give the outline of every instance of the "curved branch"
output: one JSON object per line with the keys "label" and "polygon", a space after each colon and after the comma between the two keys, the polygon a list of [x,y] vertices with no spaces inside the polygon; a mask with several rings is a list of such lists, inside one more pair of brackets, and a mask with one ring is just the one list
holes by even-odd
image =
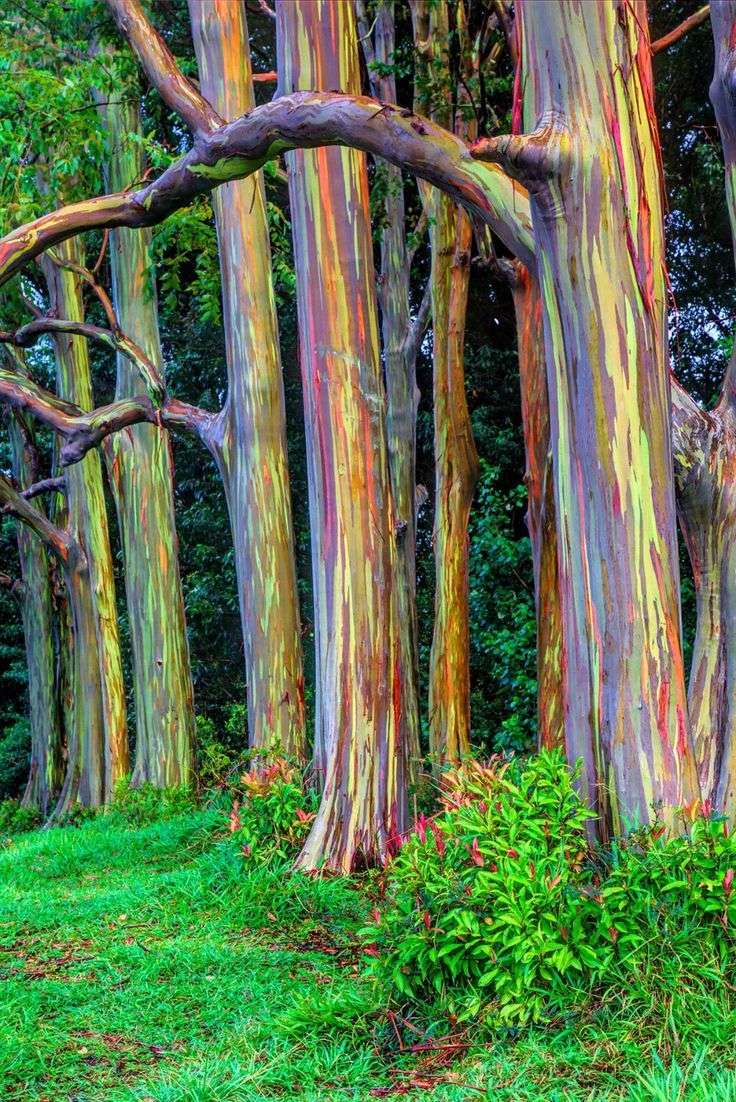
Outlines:
{"label": "curved branch", "polygon": [[381,105],[371,98],[334,93],[297,92],[262,105],[211,134],[198,137],[192,149],[155,180],[135,192],[106,195],[61,208],[11,232],[0,241],[0,285],[42,251],[81,232],[97,228],[138,227],[158,224],[174,211],[222,183],[250,175],[285,150],[337,144],[355,147],[402,167],[444,191],[494,230],[507,247],[527,264],[534,264],[534,248],[527,190],[510,179],[497,165],[478,162],[464,142],[432,122],[392,105]]}
{"label": "curved branch", "polygon": [[0,512],[15,517],[35,532],[61,562],[66,564],[76,545],[69,533],[57,527],[40,511],[26,501],[14,488],[7,478],[0,475]]}
{"label": "curved branch", "polygon": [[58,476],[41,480],[21,491],[21,496],[27,500],[49,492],[62,493],[66,493],[66,480],[64,476]]}
{"label": "curved branch", "polygon": [[138,0],[107,0],[107,4],[120,31],[133,50],[152,85],[158,90],[167,106],[176,111],[197,136],[211,133],[223,125],[223,121],[213,107],[183,74],[162,38],[147,18]]}
{"label": "curved branch", "polygon": [[665,50],[678,41],[692,29],[701,24],[707,19],[710,12],[710,4],[706,4],[676,26],[673,30],[651,43],[651,51],[653,55]]}
{"label": "curved branch", "polygon": [[45,334],[63,333],[77,335],[101,343],[124,356],[134,364],[143,380],[152,401],[161,404],[165,398],[165,384],[156,366],[138,345],[119,330],[111,331],[92,324],[42,316],[12,332],[0,331],[0,341],[21,348],[31,347]]}

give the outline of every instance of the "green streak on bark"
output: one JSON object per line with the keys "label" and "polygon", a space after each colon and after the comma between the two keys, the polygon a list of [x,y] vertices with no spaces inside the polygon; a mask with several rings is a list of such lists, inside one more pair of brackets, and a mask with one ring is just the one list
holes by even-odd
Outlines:
{"label": "green streak on bark", "polygon": [[[284,396],[264,183],[260,171],[249,179],[225,185],[212,196],[219,244],[228,381],[228,399],[208,442],[218,463],[225,488],[233,537],[246,666],[249,744],[253,747],[279,748],[292,758],[306,759],[303,669],[286,438]],[[248,36],[244,6],[221,0],[191,0],[190,9],[202,91],[225,118],[236,118],[250,111],[254,104]]]}
{"label": "green streak on bark", "polygon": [[[148,782],[160,787],[185,784],[192,780],[194,732],[193,695],[174,510],[173,467],[169,435],[162,427],[140,424],[107,437],[104,450],[122,538],[133,663],[136,717],[136,743],[133,784]],[[163,375],[149,230],[118,229],[111,232],[110,249],[114,308],[122,331],[140,346]],[[137,103],[123,92],[100,109],[107,127],[110,152],[107,174],[109,186],[117,191],[129,186],[142,175],[141,145],[130,137],[141,134]],[[116,400],[146,393],[144,384],[132,361],[119,353],[117,360]]]}

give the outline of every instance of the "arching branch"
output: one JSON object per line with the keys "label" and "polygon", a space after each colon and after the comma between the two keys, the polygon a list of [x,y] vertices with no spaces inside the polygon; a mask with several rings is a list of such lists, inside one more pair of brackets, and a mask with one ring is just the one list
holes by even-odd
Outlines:
{"label": "arching branch", "polygon": [[14,517],[33,530],[62,563],[67,563],[75,547],[75,542],[69,533],[57,527],[40,511],[33,506],[18,493],[7,478],[0,474],[0,512]]}
{"label": "arching branch", "polygon": [[11,232],[0,241],[0,284],[46,249],[79,233],[98,228],[153,226],[170,214],[223,182],[248,176],[284,150],[338,144],[355,147],[404,168],[451,195],[481,221],[489,225],[513,253],[530,265],[535,261],[528,193],[496,165],[475,161],[465,143],[441,127],[398,107],[380,104],[370,98],[333,93],[297,92],[256,107],[252,112],[195,141],[194,148],[139,191],[97,197],[59,209]]}
{"label": "arching branch", "polygon": [[703,23],[708,18],[710,11],[710,4],[705,4],[668,33],[651,43],[651,54],[656,54],[668,48],[683,37],[692,29]]}

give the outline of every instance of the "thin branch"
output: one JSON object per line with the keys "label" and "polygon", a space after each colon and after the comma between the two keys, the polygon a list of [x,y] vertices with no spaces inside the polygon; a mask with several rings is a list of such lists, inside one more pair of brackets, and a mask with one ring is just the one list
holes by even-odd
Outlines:
{"label": "thin branch", "polygon": [[275,11],[271,8],[265,0],[257,0],[258,6],[261,12],[266,15],[270,18],[276,20],[276,15]]}
{"label": "thin branch", "polygon": [[211,134],[223,125],[223,121],[213,107],[184,75],[162,38],[147,18],[138,0],[107,0],[107,4],[120,31],[133,50],[152,85],[157,89],[167,105],[179,114],[197,136]]}
{"label": "thin branch", "polygon": [[141,347],[120,331],[114,313],[115,330],[109,330],[87,323],[49,317],[40,317],[12,332],[0,331],[0,342],[22,348],[32,347],[44,334],[72,334],[101,343],[129,359],[137,369],[153,401],[160,403],[165,399],[165,384],[155,364],[145,353]]}
{"label": "thin branch", "polygon": [[692,29],[700,25],[708,18],[710,10],[710,4],[706,4],[683,21],[676,27],[665,35],[651,43],[651,52],[654,55],[668,48],[683,37]]}
{"label": "thin branch", "polygon": [[254,83],[275,83],[278,79],[278,75],[276,71],[272,70],[271,71],[257,72],[252,73],[252,79]]}
{"label": "thin branch", "polygon": [[58,476],[39,481],[21,491],[21,496],[27,500],[43,494],[52,492],[63,493],[66,491],[66,480],[64,476]]}
{"label": "thin branch", "polygon": [[415,358],[419,345],[428,325],[431,313],[431,278],[426,284],[417,314],[411,323],[404,342],[403,354],[406,360]]}

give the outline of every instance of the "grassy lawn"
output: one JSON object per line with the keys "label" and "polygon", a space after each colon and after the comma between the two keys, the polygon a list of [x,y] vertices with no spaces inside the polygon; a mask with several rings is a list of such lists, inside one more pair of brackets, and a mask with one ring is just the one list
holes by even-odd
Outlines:
{"label": "grassy lawn", "polygon": [[235,1102],[274,1098],[367,1102],[380,1096],[450,1102],[487,1098],[504,1102],[621,1101],[630,1102],[736,1102],[736,1011],[732,992],[678,983],[676,966],[669,982],[647,983],[568,1022],[504,1037],[455,1053],[446,1049],[401,1053],[380,1005],[380,994],[362,977],[354,933],[370,905],[355,885],[344,881],[308,880],[280,868],[247,867],[223,832],[223,819],[216,812],[200,811],[132,830],[112,816],[16,839],[0,852],[0,1100],[8,1102]]}

